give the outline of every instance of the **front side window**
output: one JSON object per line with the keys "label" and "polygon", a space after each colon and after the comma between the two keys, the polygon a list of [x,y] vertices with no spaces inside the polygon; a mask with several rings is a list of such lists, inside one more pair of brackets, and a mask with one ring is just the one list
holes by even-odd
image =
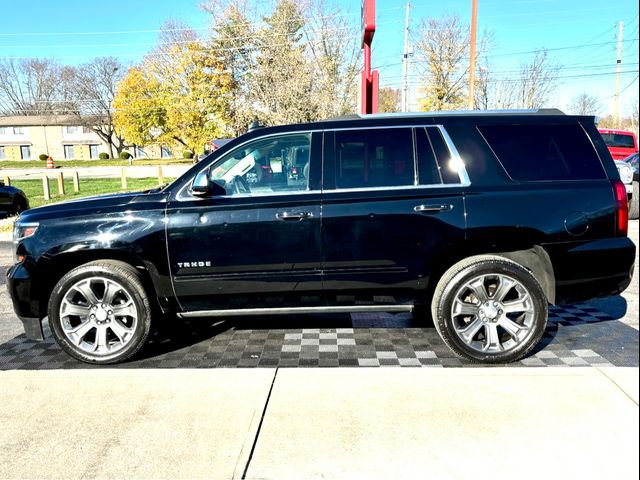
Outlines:
{"label": "front side window", "polygon": [[73,145],[64,145],[64,149],[65,159],[74,159],[75,157],[74,153],[74,149]]}
{"label": "front side window", "polygon": [[311,134],[293,134],[257,140],[239,148],[215,162],[211,168],[210,179],[223,186],[229,195],[247,194],[258,195],[262,194],[283,193],[308,190],[309,165],[311,146]]}
{"label": "front side window", "polygon": [[415,173],[412,132],[410,128],[389,128],[364,130],[336,131],[335,136],[336,168],[336,187],[344,189],[355,188],[388,187],[410,185],[415,185]]}

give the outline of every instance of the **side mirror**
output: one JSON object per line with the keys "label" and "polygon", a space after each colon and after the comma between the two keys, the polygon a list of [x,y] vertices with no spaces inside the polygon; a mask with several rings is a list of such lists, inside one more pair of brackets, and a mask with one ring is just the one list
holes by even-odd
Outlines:
{"label": "side mirror", "polygon": [[198,173],[194,179],[190,190],[193,195],[200,197],[217,196],[226,195],[226,191],[224,187],[215,182],[209,181],[209,170]]}

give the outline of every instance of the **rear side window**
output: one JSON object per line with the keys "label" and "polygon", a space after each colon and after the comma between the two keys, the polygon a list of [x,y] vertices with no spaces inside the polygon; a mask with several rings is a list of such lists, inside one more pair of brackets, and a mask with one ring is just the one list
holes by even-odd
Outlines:
{"label": "rear side window", "polygon": [[335,132],[336,150],[336,188],[357,188],[413,185],[415,181],[415,174],[412,133],[409,128],[383,129],[340,131]]}
{"label": "rear side window", "polygon": [[482,126],[478,128],[512,179],[520,181],[579,180],[604,179],[606,176],[599,158],[587,135],[579,125],[501,125],[499,126]]}

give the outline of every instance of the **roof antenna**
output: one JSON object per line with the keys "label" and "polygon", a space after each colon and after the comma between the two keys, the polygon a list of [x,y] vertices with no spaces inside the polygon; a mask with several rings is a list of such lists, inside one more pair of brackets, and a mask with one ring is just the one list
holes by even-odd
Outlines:
{"label": "roof antenna", "polygon": [[263,127],[264,126],[259,123],[258,119],[254,119],[252,123],[249,126],[247,132],[250,132]]}

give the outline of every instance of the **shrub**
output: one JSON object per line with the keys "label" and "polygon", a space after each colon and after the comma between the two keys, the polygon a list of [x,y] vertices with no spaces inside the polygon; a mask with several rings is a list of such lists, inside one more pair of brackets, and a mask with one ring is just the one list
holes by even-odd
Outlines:
{"label": "shrub", "polygon": [[46,154],[40,154],[38,158],[42,161],[46,161],[48,157],[48,155]]}
{"label": "shrub", "polygon": [[102,153],[99,153],[99,159],[102,160],[106,160],[110,158],[108,153],[104,152],[100,152]]}
{"label": "shrub", "polygon": [[191,159],[194,157],[194,153],[193,152],[189,150],[185,150],[183,153],[183,158],[187,159]]}
{"label": "shrub", "polygon": [[131,158],[131,154],[125,151],[121,151],[119,155],[119,158],[123,160],[127,160]]}

